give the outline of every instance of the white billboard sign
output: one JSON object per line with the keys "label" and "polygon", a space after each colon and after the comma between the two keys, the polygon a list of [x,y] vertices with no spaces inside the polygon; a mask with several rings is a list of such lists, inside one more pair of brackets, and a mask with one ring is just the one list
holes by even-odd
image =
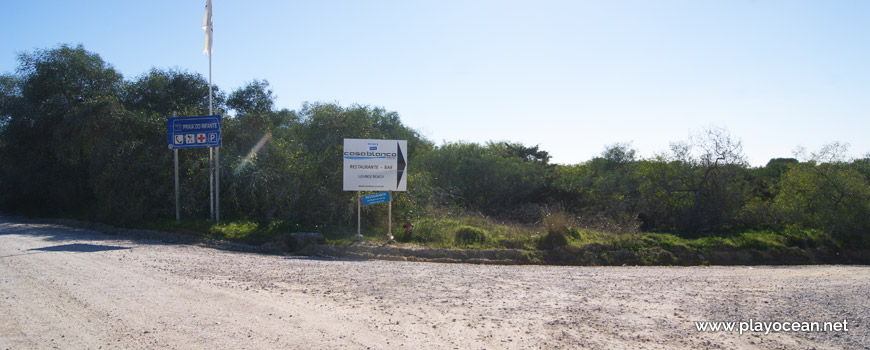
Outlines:
{"label": "white billboard sign", "polygon": [[344,139],[343,158],[343,191],[406,191],[407,185],[407,140]]}

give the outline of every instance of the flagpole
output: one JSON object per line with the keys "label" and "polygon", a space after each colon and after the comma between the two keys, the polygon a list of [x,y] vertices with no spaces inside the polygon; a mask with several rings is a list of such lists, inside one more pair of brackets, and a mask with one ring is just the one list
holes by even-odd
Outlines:
{"label": "flagpole", "polygon": [[[214,179],[213,147],[208,147],[209,151],[209,178],[210,200],[210,219],[213,220],[215,219],[215,202]],[[209,52],[209,115],[213,115],[212,96],[212,81],[211,58],[211,52]]]}
{"label": "flagpole", "polygon": [[[209,177],[210,199],[210,219],[216,222],[220,221],[219,220],[219,148],[215,147],[209,147]],[[209,115],[214,115],[213,104],[212,64],[212,50],[213,32],[212,15],[213,11],[212,6],[212,0],[207,0],[203,19],[202,27],[206,32],[204,47],[204,53],[208,54],[209,60]]]}
{"label": "flagpole", "polygon": [[[215,198],[214,203],[214,208],[215,212],[214,219],[215,223],[220,221],[220,216],[219,197],[220,199],[219,182],[220,184],[219,175],[220,164],[219,157],[219,146],[214,148],[215,155],[214,178],[215,182],[214,193]],[[213,115],[212,106],[212,91],[211,93],[212,85],[212,56],[210,51],[209,56],[209,67],[210,109],[210,114]]]}
{"label": "flagpole", "polygon": [[[212,205],[214,212],[214,222],[220,222],[220,211],[219,200],[220,196],[219,185],[220,182],[219,177],[220,166],[219,155],[219,147],[214,147],[214,173],[209,175],[214,177],[214,187],[213,194],[214,198]],[[213,100],[212,83],[212,51],[210,46],[209,49],[209,101],[210,115],[214,115],[212,98]],[[211,35],[210,39],[213,40],[213,26],[210,26]]]}
{"label": "flagpole", "polygon": [[211,50],[209,50],[209,112],[211,116],[213,114],[212,87],[212,57]]}

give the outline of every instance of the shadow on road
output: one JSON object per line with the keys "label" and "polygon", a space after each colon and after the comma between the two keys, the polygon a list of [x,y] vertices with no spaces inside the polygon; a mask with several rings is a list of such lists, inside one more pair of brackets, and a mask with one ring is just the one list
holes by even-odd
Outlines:
{"label": "shadow on road", "polygon": [[[223,250],[236,253],[259,253],[263,251],[259,247],[238,243],[191,236],[175,233],[156,231],[118,228],[103,224],[59,219],[35,219],[17,216],[13,216],[0,213],[0,237],[7,235],[22,235],[38,237],[47,242],[68,243],[85,240],[94,241],[129,241],[135,244],[160,245],[195,245]],[[66,244],[53,247],[34,249],[40,252],[60,251],[77,252],[93,252],[122,249],[131,249],[127,247],[95,244]]]}
{"label": "shadow on road", "polygon": [[83,244],[64,244],[66,245],[60,245],[40,248],[30,249],[29,251],[63,252],[86,252],[84,253],[117,250],[131,249],[130,247],[114,246],[105,245]]}
{"label": "shadow on road", "polygon": [[325,257],[305,256],[285,256],[284,259],[291,260],[319,261],[347,262],[364,262],[371,261],[370,259],[354,258]]}

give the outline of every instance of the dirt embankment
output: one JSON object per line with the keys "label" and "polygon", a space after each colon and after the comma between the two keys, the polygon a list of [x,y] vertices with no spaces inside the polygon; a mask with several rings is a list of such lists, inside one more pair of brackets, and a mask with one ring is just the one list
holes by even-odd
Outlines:
{"label": "dirt embankment", "polygon": [[400,261],[518,265],[624,266],[761,265],[870,264],[870,249],[799,248],[795,247],[764,250],[750,249],[731,249],[727,248],[700,250],[679,246],[667,248],[646,248],[631,250],[596,244],[580,247],[560,247],[544,250],[499,249],[475,250],[430,248],[412,244],[393,244],[365,242],[348,246],[337,246],[318,244],[299,244],[288,234],[276,238],[271,242],[258,246],[157,231],[119,228],[104,224],[63,219],[30,219],[18,217],[14,219],[28,222],[57,224],[93,230],[106,234],[162,241],[169,243],[195,244],[201,246],[233,251],[332,258],[369,259]]}
{"label": "dirt embankment", "polygon": [[364,243],[350,246],[309,245],[293,253],[308,256],[342,258],[432,262],[519,265],[537,264],[583,266],[684,266],[707,265],[799,265],[822,264],[870,264],[870,250],[848,250],[838,251],[822,248],[815,249],[785,248],[765,250],[746,249],[742,250],[734,249],[693,250],[685,247],[674,247],[668,250],[660,248],[649,248],[636,250],[616,249],[602,245],[591,245],[583,247],[562,247],[546,250],[531,251],[514,249],[469,250],[428,248],[412,245],[395,245]]}

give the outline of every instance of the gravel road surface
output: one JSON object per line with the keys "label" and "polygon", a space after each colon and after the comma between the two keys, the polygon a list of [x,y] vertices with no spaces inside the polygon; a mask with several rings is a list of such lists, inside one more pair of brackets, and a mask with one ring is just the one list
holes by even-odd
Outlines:
{"label": "gravel road surface", "polygon": [[[661,348],[762,349],[870,349],[870,266],[716,267],[590,267],[504,266],[319,259],[239,253],[116,236],[21,218],[0,217],[0,349],[541,349],[657,349]],[[758,332],[698,331],[696,321],[750,322],[844,322],[848,331],[812,332]]]}

